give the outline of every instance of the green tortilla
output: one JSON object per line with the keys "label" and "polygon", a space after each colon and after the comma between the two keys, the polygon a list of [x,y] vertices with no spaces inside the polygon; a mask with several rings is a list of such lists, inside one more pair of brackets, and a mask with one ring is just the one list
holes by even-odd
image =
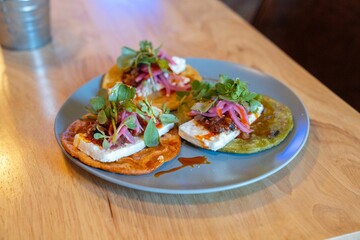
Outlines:
{"label": "green tortilla", "polygon": [[273,147],[281,143],[287,136],[291,131],[293,127],[293,119],[291,111],[288,107],[281,103],[267,96],[263,96],[262,104],[264,105],[264,110],[262,114],[251,126],[254,131],[250,135],[249,139],[236,138],[224,147],[218,150],[222,152],[239,153],[253,153],[265,150]]}
{"label": "green tortilla", "polygon": [[[264,111],[261,115],[251,126],[254,131],[250,134],[250,138],[246,139],[243,139],[239,137],[235,139],[222,148],[216,151],[222,152],[237,153],[247,154],[259,152],[273,147],[281,143],[291,131],[293,127],[293,119],[291,111],[287,106],[267,96],[263,96],[262,103],[264,107]],[[192,119],[186,115],[186,114],[194,103],[194,100],[181,104],[176,115],[179,119],[179,123],[181,124]]]}

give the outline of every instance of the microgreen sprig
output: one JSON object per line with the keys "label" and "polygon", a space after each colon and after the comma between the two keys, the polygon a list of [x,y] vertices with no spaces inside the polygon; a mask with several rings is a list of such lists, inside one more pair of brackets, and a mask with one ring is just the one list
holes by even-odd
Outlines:
{"label": "microgreen sprig", "polygon": [[220,81],[215,85],[216,90],[219,94],[219,98],[237,103],[239,103],[244,106],[248,106],[251,112],[257,112],[258,107],[262,104],[260,103],[261,95],[253,92],[249,91],[246,83],[239,80],[239,78],[233,79],[225,75],[220,75],[219,78]]}
{"label": "microgreen sprig", "polygon": [[109,136],[107,136],[104,131],[101,130],[97,124],[96,128],[98,132],[95,133],[93,137],[95,137],[93,138],[97,140],[99,139],[103,139],[103,141],[102,145],[104,149],[106,149],[110,147],[109,141],[107,140],[111,137]]}
{"label": "microgreen sprig", "polygon": [[[191,97],[198,102],[190,109],[195,110],[202,112],[205,112],[212,107],[214,103],[218,100],[225,100],[233,102],[238,103],[248,108],[252,112],[256,112],[258,108],[261,104],[261,95],[253,92],[249,91],[246,83],[241,81],[237,78],[233,79],[225,75],[220,75],[219,80],[216,84],[212,84],[208,82],[192,81]],[[189,94],[190,93],[184,92],[177,92],[178,99],[182,99],[179,101],[184,101]]]}
{"label": "microgreen sprig", "polygon": [[124,70],[124,71],[128,71],[135,68],[141,67],[141,65],[146,65],[149,75],[150,80],[153,87],[155,91],[156,89],[155,81],[152,72],[152,65],[156,65],[164,72],[168,72],[169,62],[165,59],[159,57],[159,53],[161,46],[154,49],[152,44],[150,41],[144,40],[145,41],[140,41],[139,46],[139,50],[137,51],[128,47],[123,47],[121,51],[121,55],[118,57],[117,62],[118,67]]}
{"label": "microgreen sprig", "polygon": [[[104,149],[107,149],[116,143],[122,128],[125,127],[129,130],[133,130],[140,131],[142,128],[137,118],[137,116],[141,117],[147,123],[144,134],[144,141],[146,146],[151,147],[159,145],[159,134],[156,125],[159,121],[164,124],[172,123],[177,121],[176,117],[168,112],[170,111],[164,106],[162,110],[152,107],[151,103],[146,99],[137,103],[133,102],[136,89],[121,83],[117,83],[114,87],[107,92],[102,91],[95,97],[90,100],[90,105],[86,109],[94,116],[97,121],[96,130],[93,136],[96,139],[103,139],[102,145]],[[120,115],[126,111],[126,115]]]}

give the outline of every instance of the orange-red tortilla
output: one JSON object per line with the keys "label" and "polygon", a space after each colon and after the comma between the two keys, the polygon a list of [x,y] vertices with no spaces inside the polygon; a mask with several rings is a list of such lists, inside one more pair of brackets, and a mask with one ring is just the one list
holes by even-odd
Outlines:
{"label": "orange-red tortilla", "polygon": [[62,144],[67,152],[72,156],[87,165],[107,171],[117,173],[128,175],[138,175],[150,173],[159,168],[162,164],[175,158],[180,153],[181,140],[178,134],[178,130],[174,128],[160,138],[160,144],[156,147],[146,148],[130,156],[121,158],[114,162],[106,163],[95,160],[81,151],[73,145],[74,136],[78,133],[86,132],[86,129],[90,122],[83,120],[76,120],[68,127],[61,137]]}

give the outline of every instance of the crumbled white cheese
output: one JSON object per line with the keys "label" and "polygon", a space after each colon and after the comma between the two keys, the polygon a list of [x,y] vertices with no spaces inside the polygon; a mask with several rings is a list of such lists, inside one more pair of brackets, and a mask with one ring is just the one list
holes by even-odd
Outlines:
{"label": "crumbled white cheese", "polygon": [[137,88],[136,94],[140,97],[145,97],[155,92],[159,91],[165,87],[162,84],[156,83],[155,88],[156,88],[154,91],[153,86],[151,82],[151,79],[147,79],[147,80],[142,81],[141,86]]}
{"label": "crumbled white cheese", "polygon": [[176,74],[180,74],[182,72],[186,69],[186,60],[184,58],[176,57],[178,56],[173,56],[172,59],[173,60],[175,64],[169,64],[170,69]]}

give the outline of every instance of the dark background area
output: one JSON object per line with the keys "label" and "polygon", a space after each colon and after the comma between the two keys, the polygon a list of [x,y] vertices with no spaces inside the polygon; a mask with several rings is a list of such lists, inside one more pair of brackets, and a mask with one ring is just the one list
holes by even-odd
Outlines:
{"label": "dark background area", "polygon": [[235,11],[277,45],[313,75],[358,111],[360,111],[360,0],[245,0],[224,0],[222,1]]}

